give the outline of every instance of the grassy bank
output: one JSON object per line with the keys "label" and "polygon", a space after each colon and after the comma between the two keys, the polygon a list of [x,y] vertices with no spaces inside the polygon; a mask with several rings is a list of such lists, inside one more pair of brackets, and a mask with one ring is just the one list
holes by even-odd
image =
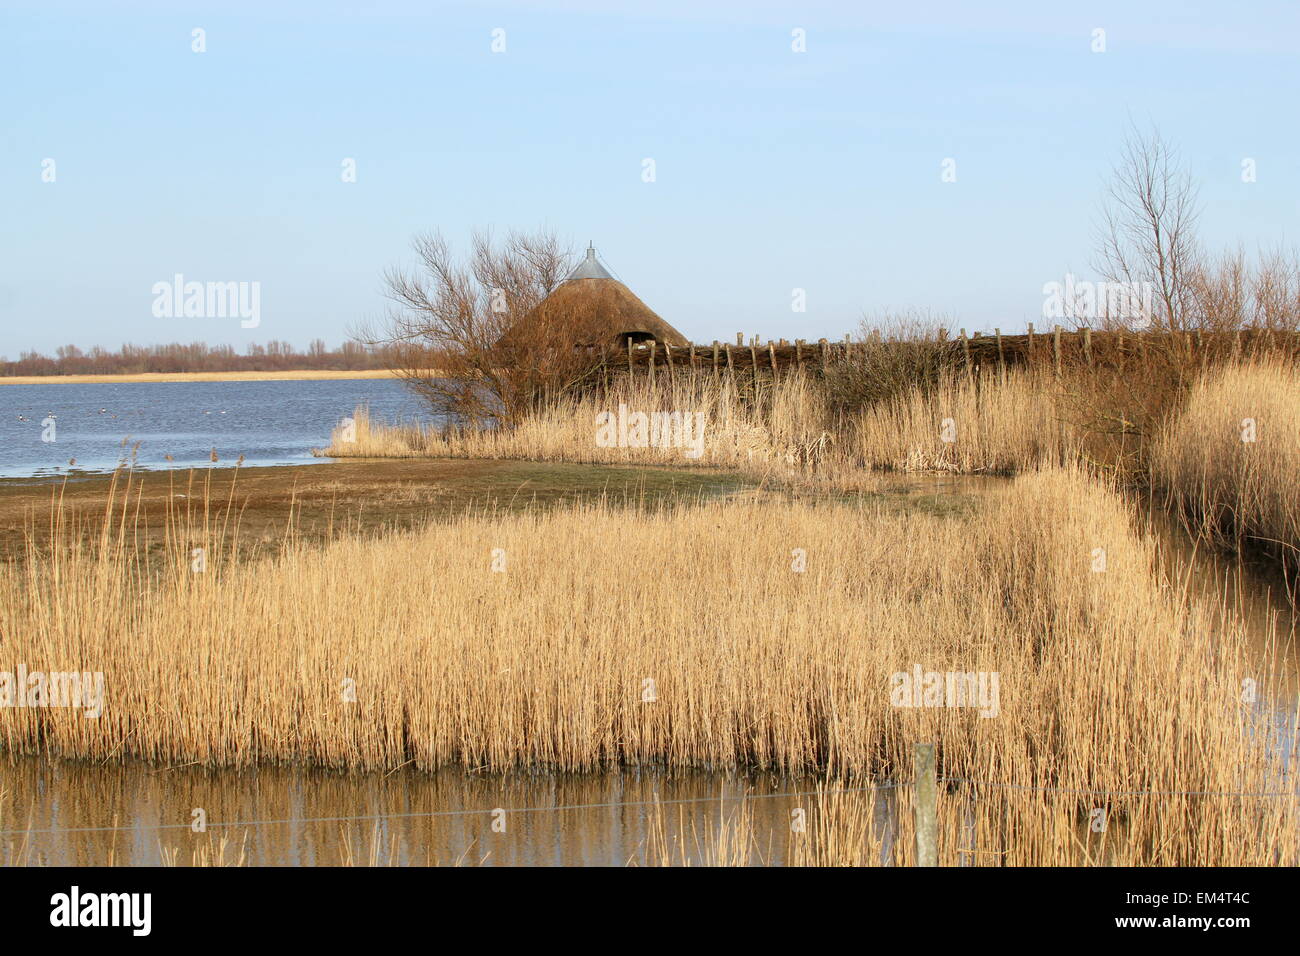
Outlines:
{"label": "grassy bank", "polygon": [[149,555],[161,556],[174,529],[226,528],[230,538],[236,535],[246,553],[280,547],[288,531],[299,544],[316,543],[347,535],[411,529],[472,513],[487,514],[549,509],[605,499],[614,507],[630,504],[646,507],[738,493],[758,485],[739,475],[717,470],[632,466],[628,467],[500,460],[352,460],[295,467],[219,467],[153,472],[142,471],[61,479],[0,479],[0,563],[24,560],[30,541],[39,553],[50,554],[52,542],[98,537],[109,502],[115,502],[119,522],[126,523],[131,540]]}

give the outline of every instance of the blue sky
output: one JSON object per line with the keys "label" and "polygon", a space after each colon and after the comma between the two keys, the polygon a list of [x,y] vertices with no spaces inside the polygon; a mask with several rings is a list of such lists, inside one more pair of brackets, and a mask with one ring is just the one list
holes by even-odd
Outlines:
{"label": "blue sky", "polygon": [[[201,340],[216,343],[339,341],[361,322],[383,313],[382,270],[409,262],[411,236],[435,228],[462,245],[474,229],[552,229],[579,250],[592,238],[609,266],[656,311],[697,342],[732,338],[737,331],[784,338],[838,337],[880,309],[918,307],[947,313],[967,329],[1021,328],[1042,309],[1042,286],[1070,272],[1088,278],[1102,188],[1130,123],[1155,124],[1182,152],[1202,187],[1202,237],[1210,247],[1295,244],[1300,203],[1300,4],[1259,2],[904,4],[724,2],[294,3],[4,2],[0,31],[0,354],[14,359],[23,349]],[[261,326],[244,330],[236,318],[155,318],[151,287],[177,273],[198,281],[259,281]],[[1256,160],[1257,182],[1241,182],[1242,159]],[[807,312],[791,311],[792,289],[806,289]],[[807,52],[791,51],[792,29],[805,29]],[[343,159],[356,159],[357,182],[342,182]],[[957,182],[941,182],[943,159],[955,159]],[[206,31],[206,53],[191,51],[193,28]],[[1093,29],[1105,29],[1106,52],[1091,52]],[[506,52],[491,52],[493,29],[505,30]],[[642,181],[642,159],[654,159],[656,182]],[[55,182],[42,182],[43,160],[55,160]]]}

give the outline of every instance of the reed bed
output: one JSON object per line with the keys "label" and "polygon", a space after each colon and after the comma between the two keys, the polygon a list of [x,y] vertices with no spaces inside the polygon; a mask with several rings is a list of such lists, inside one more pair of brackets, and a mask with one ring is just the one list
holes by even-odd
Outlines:
{"label": "reed bed", "polygon": [[935,387],[910,386],[884,401],[868,407],[850,419],[849,449],[855,460],[868,467],[887,470],[1009,474],[1077,461],[1079,448],[1073,431],[1060,416],[1055,389],[1034,372],[1010,371],[999,381],[991,375],[983,382],[972,376],[954,372],[942,372]]}
{"label": "reed bed", "polygon": [[[915,740],[938,741],[941,773],[1003,787],[1005,825],[1035,861],[1053,858],[1052,814],[1087,812],[1090,797],[1036,797],[1035,786],[1115,792],[1105,805],[1129,828],[1135,863],[1294,863],[1297,836],[1295,799],[1247,800],[1235,795],[1289,788],[1267,711],[1241,703],[1242,680],[1273,681],[1227,610],[1200,605],[1161,578],[1152,540],[1137,533],[1120,498],[1070,468],[1024,476],[974,514],[956,517],[877,511],[871,504],[718,502],[647,513],[595,504],[541,514],[471,516],[415,533],[346,539],[307,549],[288,535],[279,554],[259,560],[214,562],[195,574],[182,532],[175,559],[156,572],[125,534],[30,557],[23,566],[0,569],[0,669],[103,671],[108,701],[97,720],[71,708],[0,708],[0,737],[12,752],[228,767],[289,763],[362,770],[464,768],[594,771],[628,764],[907,779]],[[998,716],[981,717],[973,707],[894,707],[890,676],[918,665],[925,670],[1000,673]],[[1133,791],[1197,792],[1203,796],[1135,797]]]}
{"label": "reed bed", "polygon": [[1275,357],[1209,371],[1193,386],[1184,411],[1162,432],[1152,459],[1153,483],[1165,491],[1176,510],[1186,519],[1193,530],[1221,544],[1240,549],[1246,544],[1278,555],[1289,569],[1300,569],[1300,370],[1293,361]]}
{"label": "reed bed", "polygon": [[[846,480],[860,470],[1010,474],[1079,459],[1076,431],[1061,419],[1056,391],[1037,374],[1013,370],[999,382],[944,372],[935,386],[906,386],[882,401],[849,413],[833,411],[823,388],[807,375],[795,375],[774,384],[761,384],[757,394],[730,381],[695,376],[655,386],[623,379],[604,397],[566,398],[548,405],[509,428],[479,429],[374,422],[363,407],[355,410],[352,429],[335,428],[330,446],[315,453],[330,457],[399,457],[506,458],[542,461],[605,462],[675,465],[707,465],[748,471],[794,473]],[[602,448],[597,443],[597,415],[623,407],[631,411],[677,411],[702,414],[705,428],[702,456],[689,458],[680,447]]]}
{"label": "reed bed", "polygon": [[[619,379],[604,396],[566,397],[553,402],[509,428],[484,429],[373,422],[363,407],[353,414],[354,430],[336,427],[329,446],[314,453],[327,457],[437,457],[579,462],[696,465],[753,468],[800,465],[826,457],[832,441],[830,412],[821,389],[807,376],[792,376],[775,386],[760,383],[757,393],[731,380],[715,381],[710,375],[686,374],[651,385],[644,380]],[[689,457],[682,446],[670,442],[646,447],[603,447],[598,442],[598,415],[619,413],[620,405],[630,413],[676,412],[701,417],[704,424],[702,455]]]}
{"label": "reed bed", "polygon": [[[1274,335],[1201,340],[1200,334],[1136,340],[1130,350],[1071,355],[1058,367],[963,368],[937,356],[938,342],[919,339],[890,343],[889,348],[863,346],[854,359],[831,366],[823,375],[802,370],[777,379],[664,368],[656,378],[617,376],[598,394],[559,397],[508,426],[484,429],[378,423],[359,408],[354,430],[335,429],[330,446],[315,453],[332,457],[439,457],[506,458],[552,461],[688,464],[846,476],[862,468],[893,471],[1009,474],[1077,462],[1137,484],[1150,478],[1154,446],[1188,406],[1195,381],[1202,417],[1224,391],[1208,394],[1205,382],[1242,367],[1253,369],[1251,400],[1270,407],[1294,401],[1294,355]],[[621,407],[634,411],[676,411],[702,415],[708,430],[701,457],[692,460],[676,447],[600,448],[596,415]]]}

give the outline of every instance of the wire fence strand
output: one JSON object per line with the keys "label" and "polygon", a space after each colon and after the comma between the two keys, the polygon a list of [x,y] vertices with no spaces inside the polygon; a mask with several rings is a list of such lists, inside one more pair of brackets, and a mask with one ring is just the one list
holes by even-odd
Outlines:
{"label": "wire fence strand", "polygon": [[[543,805],[514,808],[503,807],[346,815],[325,817],[299,817],[205,822],[205,829],[232,829],[282,825],[296,825],[473,816],[489,816],[499,811],[511,814],[522,814],[713,803],[742,803],[748,800],[813,797],[894,790],[911,786],[915,781],[888,780],[876,785],[822,790],[789,791],[764,794],[748,793],[699,797],[629,801],[616,801],[582,804]],[[939,777],[938,782],[1011,790],[1108,797],[1131,796],[1215,796],[1249,798],[1268,798],[1287,797],[1300,800],[1300,791],[1255,792],[1219,791],[1168,791],[1146,790],[1116,791],[1015,784],[958,777]],[[0,837],[58,833],[69,834],[194,829],[191,823],[110,826],[60,827],[18,830],[0,830]]]}
{"label": "wire fence strand", "polygon": [[[659,799],[509,808],[502,807],[414,812],[404,812],[323,817],[298,817],[205,823],[206,829],[252,827],[258,826],[429,818],[460,816],[486,816],[500,810],[510,813],[560,812],[633,807],[662,806],[720,802],[742,802],[749,800],[802,797],[890,790],[911,784],[889,781],[879,785],[816,791],[794,791],[764,794],[750,793],[689,798]],[[0,836],[21,835],[36,833],[77,833],[180,829],[192,829],[192,823],[171,824],[54,828],[19,830],[0,830]]]}

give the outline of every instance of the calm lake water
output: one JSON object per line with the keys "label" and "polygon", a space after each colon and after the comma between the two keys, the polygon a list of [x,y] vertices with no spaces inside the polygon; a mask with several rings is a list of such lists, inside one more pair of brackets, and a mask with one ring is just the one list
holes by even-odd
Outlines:
{"label": "calm lake water", "polygon": [[331,429],[359,405],[368,405],[373,415],[386,420],[427,420],[420,402],[399,383],[384,379],[349,380],[0,385],[0,477],[28,477],[111,471],[138,441],[137,465],[146,468],[188,467],[207,464],[213,447],[223,463],[230,464],[242,454],[249,466],[308,464],[325,460],[311,457],[311,448],[328,445]]}

